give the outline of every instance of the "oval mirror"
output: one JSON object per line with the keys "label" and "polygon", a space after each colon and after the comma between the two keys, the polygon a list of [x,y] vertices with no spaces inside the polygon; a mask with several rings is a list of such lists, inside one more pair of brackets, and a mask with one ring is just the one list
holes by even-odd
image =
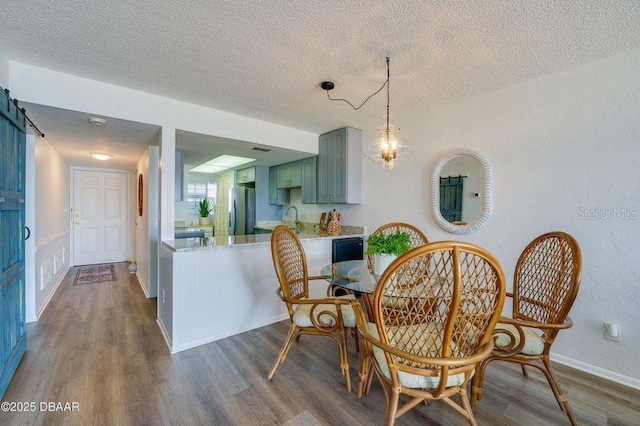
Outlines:
{"label": "oval mirror", "polygon": [[456,149],[445,154],[434,167],[432,177],[431,209],[433,218],[440,227],[450,233],[460,235],[473,233],[480,229],[490,216],[492,208],[492,175],[491,166],[483,155],[476,151],[469,149]]}

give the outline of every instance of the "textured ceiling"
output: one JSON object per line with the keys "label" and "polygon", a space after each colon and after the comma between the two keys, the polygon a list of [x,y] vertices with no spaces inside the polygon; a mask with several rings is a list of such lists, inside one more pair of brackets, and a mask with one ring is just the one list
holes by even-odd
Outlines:
{"label": "textured ceiling", "polygon": [[405,117],[621,52],[640,47],[640,3],[636,0],[545,0],[517,1],[493,0],[410,0],[378,2],[361,0],[237,1],[211,1],[93,0],[80,2],[67,0],[4,0],[0,17],[0,49],[9,59],[160,95],[318,133],[348,125],[362,129],[376,126],[383,112],[386,97],[380,93],[358,112],[343,103],[329,102],[318,84],[325,79],[337,83],[332,95],[360,103],[386,80],[385,56],[391,56],[391,107],[400,125]]}

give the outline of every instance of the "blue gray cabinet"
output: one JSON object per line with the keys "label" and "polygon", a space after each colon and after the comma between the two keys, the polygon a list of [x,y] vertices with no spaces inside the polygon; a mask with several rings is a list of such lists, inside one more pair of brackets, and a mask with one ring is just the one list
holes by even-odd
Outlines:
{"label": "blue gray cabinet", "polygon": [[283,205],[289,203],[290,196],[288,191],[277,187],[277,175],[278,167],[274,166],[269,168],[269,204],[274,205]]}
{"label": "blue gray cabinet", "polygon": [[283,189],[293,188],[296,187],[300,187],[302,183],[301,166],[300,161],[296,161],[288,163],[277,166],[277,187]]}
{"label": "blue gray cabinet", "polygon": [[25,155],[26,143],[24,114],[11,100],[7,92],[0,89],[0,236],[0,308],[0,398],[3,396],[26,349],[25,304],[24,235],[25,230],[24,215],[25,181]]}
{"label": "blue gray cabinet", "polygon": [[361,131],[353,128],[343,128],[319,136],[319,148],[317,176],[317,203],[340,203],[359,204],[361,200],[361,192],[362,144]]}
{"label": "blue gray cabinet", "polygon": [[317,179],[316,177],[317,163],[316,157],[314,156],[300,161],[302,178],[301,187],[301,202],[304,204],[315,204],[317,201],[317,187],[316,183]]}
{"label": "blue gray cabinet", "polygon": [[236,170],[236,184],[246,184],[255,183],[256,167],[249,167],[242,169]]}

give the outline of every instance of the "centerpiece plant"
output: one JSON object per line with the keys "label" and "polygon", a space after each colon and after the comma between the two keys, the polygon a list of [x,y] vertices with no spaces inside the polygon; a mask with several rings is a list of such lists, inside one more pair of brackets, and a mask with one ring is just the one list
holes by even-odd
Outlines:
{"label": "centerpiece plant", "polygon": [[366,254],[373,257],[374,273],[377,275],[382,275],[382,272],[399,256],[411,249],[410,240],[410,235],[406,232],[397,232],[392,234],[379,233],[370,235],[367,240],[367,246]]}

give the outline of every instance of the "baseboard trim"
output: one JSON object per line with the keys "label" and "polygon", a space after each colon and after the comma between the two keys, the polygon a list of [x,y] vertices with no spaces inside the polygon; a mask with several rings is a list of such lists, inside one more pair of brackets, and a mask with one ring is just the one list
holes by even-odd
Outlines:
{"label": "baseboard trim", "polygon": [[640,380],[627,376],[599,367],[580,361],[559,354],[551,353],[551,360],[558,363],[601,378],[607,380],[638,390],[640,390]]}
{"label": "baseboard trim", "polygon": [[40,317],[48,305],[60,285],[64,280],[70,268],[68,265],[61,274],[59,278],[54,287],[41,307],[36,313],[36,317],[35,321],[39,320]]}
{"label": "baseboard trim", "polygon": [[144,286],[143,281],[137,271],[136,271],[135,275],[143,292],[144,293],[146,298],[149,298],[149,294],[147,289],[145,285]]}
{"label": "baseboard trim", "polygon": [[172,345],[171,340],[171,339],[168,334],[163,323],[162,322],[159,317],[158,317],[156,321],[160,329],[162,335],[164,339],[170,353],[172,353],[171,350]]}

